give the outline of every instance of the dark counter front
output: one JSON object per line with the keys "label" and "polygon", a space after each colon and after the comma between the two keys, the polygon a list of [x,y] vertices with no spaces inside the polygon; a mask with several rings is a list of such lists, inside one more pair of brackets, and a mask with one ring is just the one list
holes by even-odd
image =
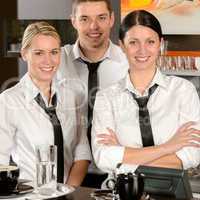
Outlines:
{"label": "dark counter front", "polygon": [[90,194],[96,189],[94,188],[78,187],[75,191],[70,194],[69,194],[64,197],[60,197],[56,199],[58,200],[94,200],[94,199],[90,197]]}
{"label": "dark counter front", "polygon": [[[70,194],[60,197],[54,199],[59,200],[93,200],[95,199],[91,197],[91,193],[96,190],[95,188],[79,187],[75,190],[75,191]],[[172,198],[168,197],[164,197],[162,196],[163,197],[155,196],[155,195],[151,197],[150,200],[175,200]],[[200,200],[199,196],[198,198],[194,198],[191,200]]]}

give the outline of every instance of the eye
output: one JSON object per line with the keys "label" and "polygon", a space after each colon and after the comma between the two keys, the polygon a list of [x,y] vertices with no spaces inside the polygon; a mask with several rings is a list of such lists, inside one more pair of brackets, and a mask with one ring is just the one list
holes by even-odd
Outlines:
{"label": "eye", "polygon": [[148,43],[151,44],[155,44],[155,41],[153,40],[149,40]]}
{"label": "eye", "polygon": [[60,50],[58,49],[54,49],[56,50],[52,50],[51,53],[52,55],[56,55],[59,54]]}
{"label": "eye", "polygon": [[106,15],[100,15],[99,18],[99,20],[104,21],[108,18],[107,17]]}
{"label": "eye", "polygon": [[43,55],[43,52],[41,51],[34,51],[34,54],[38,56],[39,56]]}
{"label": "eye", "polygon": [[80,17],[79,20],[80,22],[84,22],[84,23],[89,21],[88,17],[84,16]]}
{"label": "eye", "polygon": [[130,40],[129,43],[131,45],[136,45],[137,42],[134,40]]}

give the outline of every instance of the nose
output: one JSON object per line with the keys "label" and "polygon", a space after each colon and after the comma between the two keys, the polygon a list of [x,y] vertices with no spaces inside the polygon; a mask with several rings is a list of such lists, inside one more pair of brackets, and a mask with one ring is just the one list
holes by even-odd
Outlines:
{"label": "nose", "polygon": [[45,60],[43,60],[46,65],[50,65],[52,61],[51,54],[50,53],[46,53],[44,59]]}
{"label": "nose", "polygon": [[141,54],[145,54],[145,53],[147,49],[145,45],[146,44],[139,44],[138,48],[138,52]]}
{"label": "nose", "polygon": [[97,20],[95,19],[93,19],[90,24],[90,28],[93,29],[98,29],[99,26]]}

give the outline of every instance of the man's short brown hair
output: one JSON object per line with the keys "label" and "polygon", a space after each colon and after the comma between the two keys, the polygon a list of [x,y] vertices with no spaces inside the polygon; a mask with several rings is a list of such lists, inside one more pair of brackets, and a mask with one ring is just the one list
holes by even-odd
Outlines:
{"label": "man's short brown hair", "polygon": [[105,2],[110,13],[111,14],[113,10],[112,9],[111,3],[110,0],[73,0],[72,5],[72,15],[75,16],[77,7],[80,3],[89,2]]}

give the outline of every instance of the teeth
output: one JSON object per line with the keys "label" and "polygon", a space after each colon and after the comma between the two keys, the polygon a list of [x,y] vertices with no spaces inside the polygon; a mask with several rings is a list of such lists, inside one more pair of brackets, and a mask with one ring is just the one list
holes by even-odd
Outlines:
{"label": "teeth", "polygon": [[135,57],[136,60],[140,62],[144,62],[148,60],[148,57]]}
{"label": "teeth", "polygon": [[88,35],[90,36],[88,37],[98,37],[102,34],[98,33],[92,33]]}
{"label": "teeth", "polygon": [[42,71],[48,71],[46,72],[51,71],[53,70],[53,67],[44,67],[46,68],[41,68]]}

